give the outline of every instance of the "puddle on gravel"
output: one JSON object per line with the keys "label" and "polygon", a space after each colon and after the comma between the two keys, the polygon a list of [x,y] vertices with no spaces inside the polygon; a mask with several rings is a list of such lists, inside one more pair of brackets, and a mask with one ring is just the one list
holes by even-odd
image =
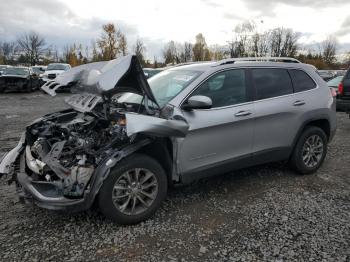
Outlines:
{"label": "puddle on gravel", "polygon": [[8,119],[17,118],[21,116],[17,115],[6,115],[5,118]]}

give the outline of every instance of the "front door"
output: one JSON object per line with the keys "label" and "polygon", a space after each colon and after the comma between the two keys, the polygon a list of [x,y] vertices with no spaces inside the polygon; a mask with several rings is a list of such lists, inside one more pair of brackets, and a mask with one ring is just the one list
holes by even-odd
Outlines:
{"label": "front door", "polygon": [[212,109],[186,111],[182,111],[189,125],[189,131],[185,138],[179,140],[178,156],[180,171],[185,181],[210,175],[217,173],[222,173],[234,168],[239,164],[250,162],[251,158],[254,123],[254,117],[255,113],[251,99],[251,94],[247,76],[245,69],[229,69],[231,70],[222,71],[212,76],[198,87],[190,96],[201,95],[211,97],[213,104]]}

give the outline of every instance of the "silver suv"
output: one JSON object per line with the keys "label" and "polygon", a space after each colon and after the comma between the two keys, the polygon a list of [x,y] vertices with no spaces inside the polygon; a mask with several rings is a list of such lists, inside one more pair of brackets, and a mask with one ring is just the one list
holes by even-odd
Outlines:
{"label": "silver suv", "polygon": [[168,186],[189,183],[194,180],[242,168],[274,161],[287,161],[299,173],[306,174],[315,172],[321,165],[326,155],[327,147],[336,130],[335,101],[330,90],[313,67],[288,58],[264,61],[256,61],[252,59],[230,59],[217,62],[197,63],[179,66],[161,72],[147,81],[136,56],[127,56],[116,60],[89,64],[74,68],[60,75],[49,85],[42,89],[54,96],[57,88],[68,85],[76,94],[67,99],[70,109],[46,115],[29,125],[15,148],[3,157],[0,167],[0,173],[10,175],[15,182],[21,199],[27,202],[33,202],[43,208],[72,211],[87,210],[95,201],[106,216],[118,223],[125,224],[137,223],[150,217],[159,207],[166,195]]}

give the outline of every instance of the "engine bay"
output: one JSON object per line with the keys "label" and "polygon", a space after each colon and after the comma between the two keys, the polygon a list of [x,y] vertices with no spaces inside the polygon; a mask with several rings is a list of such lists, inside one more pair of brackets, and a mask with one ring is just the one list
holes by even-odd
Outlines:
{"label": "engine bay", "polygon": [[42,183],[51,183],[66,197],[79,197],[83,195],[96,168],[109,151],[116,149],[123,145],[130,143],[134,140],[136,136],[128,137],[126,131],[125,113],[136,110],[132,105],[117,105],[113,103],[99,103],[93,111],[87,112],[81,112],[71,109],[52,114],[45,117],[39,121],[27,127],[25,155],[26,163],[26,171],[34,181]]}

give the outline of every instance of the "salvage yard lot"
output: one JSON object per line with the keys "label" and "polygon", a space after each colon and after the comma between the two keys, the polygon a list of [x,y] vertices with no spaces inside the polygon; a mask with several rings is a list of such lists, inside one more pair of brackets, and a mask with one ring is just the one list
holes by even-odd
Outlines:
{"label": "salvage yard lot", "polygon": [[[250,260],[285,261],[295,260],[334,261],[350,261],[350,121],[346,114],[338,113],[338,128],[336,136],[330,145],[328,155],[323,166],[315,175],[299,176],[280,163],[247,169],[222,176],[199,181],[190,186],[171,189],[167,199],[153,219],[134,226],[118,226],[108,221],[96,211],[76,214],[65,214],[43,210],[32,206],[23,206],[17,199],[14,186],[8,186],[5,178],[0,179],[0,261],[40,261],[44,260],[87,261],[192,261],[215,260],[245,261]],[[1,94],[0,99],[0,156],[16,145],[20,135],[26,125],[39,116],[65,108],[64,99],[67,95],[62,93],[53,99],[39,92],[29,94]]]}

